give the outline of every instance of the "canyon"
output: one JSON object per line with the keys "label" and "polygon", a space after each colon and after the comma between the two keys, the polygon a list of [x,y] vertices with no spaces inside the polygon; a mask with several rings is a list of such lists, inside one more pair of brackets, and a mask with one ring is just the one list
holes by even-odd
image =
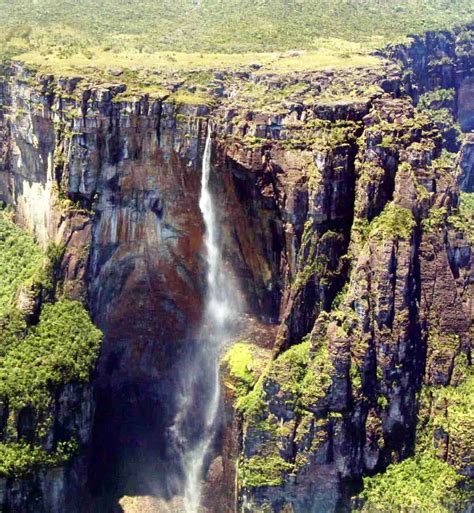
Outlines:
{"label": "canyon", "polygon": [[[65,247],[56,265],[57,295],[85,304],[95,325],[104,333],[98,360],[88,384],[66,383],[54,390],[58,406],[50,412],[64,430],[81,432],[81,450],[61,465],[34,465],[24,476],[0,475],[0,509],[6,513],[120,513],[133,511],[131,498],[146,497],[136,510],[182,511],[189,468],[176,435],[176,423],[187,395],[185,439],[198,440],[207,417],[216,418],[202,456],[201,510],[210,513],[326,513],[374,510],[361,485],[417,456],[448,473],[462,493],[446,497],[445,511],[471,511],[473,492],[473,394],[471,341],[473,313],[472,247],[474,175],[474,85],[473,24],[450,32],[434,31],[379,51],[377,66],[277,73],[263,72],[257,64],[240,71],[215,70],[206,88],[212,102],[184,102],[144,94],[125,100],[120,70],[108,83],[94,83],[87,77],[54,76],[16,60],[4,67],[0,81],[0,200],[12,206],[15,222],[30,232],[44,249],[52,241]],[[216,334],[209,326],[209,289],[219,301],[232,295],[232,327]],[[203,341],[217,337],[224,346],[218,368],[203,348]],[[211,221],[202,217],[202,170],[208,171],[207,191],[213,206]],[[15,411],[18,440],[29,415]],[[213,278],[210,254],[218,245],[219,265]],[[220,380],[220,393],[209,400],[209,383]],[[218,226],[218,238],[209,244],[210,226]],[[34,425],[34,442],[43,443]],[[0,442],[10,442],[0,428]],[[214,400],[216,412],[205,409]]]}

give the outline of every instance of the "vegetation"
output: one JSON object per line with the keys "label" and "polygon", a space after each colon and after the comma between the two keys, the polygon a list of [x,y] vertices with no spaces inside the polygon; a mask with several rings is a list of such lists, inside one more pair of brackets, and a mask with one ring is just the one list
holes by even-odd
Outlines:
{"label": "vegetation", "polygon": [[101,339],[101,333],[92,324],[86,311],[80,302],[63,300],[53,304],[48,304],[43,307],[39,324],[31,328],[25,338],[19,340],[0,360],[0,397],[7,398],[11,407],[20,408],[29,405],[40,408],[47,404],[51,387],[71,382],[87,381],[96,359]]}
{"label": "vegetation", "polygon": [[226,379],[225,383],[226,387],[230,388],[236,394],[237,398],[244,396],[249,393],[251,389],[255,384],[259,376],[262,372],[269,358],[268,351],[257,347],[245,341],[234,343],[225,356],[223,361],[227,367]]}
{"label": "vegetation", "polygon": [[445,28],[468,21],[474,17],[474,7],[469,0],[400,0],[396,2],[381,2],[377,0],[347,0],[340,2],[329,0],[300,0],[290,3],[284,0],[241,0],[237,3],[232,0],[131,0],[125,3],[112,0],[82,0],[75,2],[64,0],[1,0],[0,5],[0,24],[4,29],[4,43],[15,43],[20,46],[32,46],[46,53],[58,52],[65,57],[79,53],[89,60],[95,59],[94,48],[98,47],[113,54],[131,49],[141,53],[160,51],[239,53],[244,52],[268,52],[298,49],[316,50],[319,46],[319,38],[330,38],[336,34],[342,39],[361,42],[391,40],[430,29]]}
{"label": "vegetation", "polygon": [[460,126],[455,120],[456,100],[454,89],[435,89],[437,90],[427,92],[421,96],[418,105],[421,110],[430,117],[436,126],[441,132],[443,136],[443,146],[452,152],[458,152],[463,137]]}
{"label": "vegetation", "polygon": [[[7,421],[8,440],[0,443],[0,475],[20,476],[32,471],[36,467],[57,465],[68,459],[78,448],[73,438],[61,441],[53,451],[46,451],[39,443],[47,433],[53,420],[55,394],[58,389],[68,383],[87,382],[95,364],[101,339],[101,332],[95,328],[82,304],[74,301],[63,300],[56,303],[45,305],[38,325],[27,330],[24,322],[19,314],[14,311],[0,319],[2,327],[2,335],[0,339],[0,403],[8,404],[9,414]],[[32,412],[35,419],[34,442],[17,441],[15,418],[25,408]]]}
{"label": "vegetation", "polygon": [[277,384],[282,393],[287,393],[291,395],[291,400],[297,408],[296,400],[309,392],[304,389],[303,382],[310,359],[311,344],[308,340],[303,342],[291,347],[276,358],[263,372],[252,390],[246,395],[241,396],[237,402],[236,406],[249,417],[258,416],[264,404],[264,398],[265,394],[264,387],[266,383],[272,382]]}
{"label": "vegetation", "polygon": [[[455,470],[462,472],[472,464],[472,456],[474,452],[474,441],[471,436],[474,429],[474,376],[470,367],[457,360],[456,365],[456,372],[462,372],[467,375],[459,376],[462,381],[458,386],[432,387],[425,387],[421,400],[421,410],[417,444],[417,449],[428,453],[433,451],[433,446],[438,449],[440,453],[445,453],[448,461]],[[445,434],[450,444],[445,452],[441,437],[438,442],[436,435]]]}
{"label": "vegetation", "polygon": [[117,96],[116,101],[128,101],[140,92],[159,97],[168,94],[177,72],[185,78],[176,100],[180,103],[205,103],[209,99],[199,88],[213,81],[212,75],[203,80],[202,71],[246,68],[258,73],[314,70],[330,67],[344,67],[376,66],[380,61],[371,52],[389,43],[405,39],[407,34],[423,32],[428,29],[447,28],[474,19],[474,8],[468,0],[402,0],[395,2],[381,2],[377,0],[346,0],[340,3],[329,0],[300,0],[289,3],[285,0],[240,0],[236,3],[232,0],[132,0],[128,2],[82,0],[75,2],[67,0],[0,0],[0,62],[15,58],[42,72],[65,76],[82,76],[91,82],[126,83],[128,91]]}
{"label": "vegetation", "polygon": [[466,503],[466,495],[457,486],[462,480],[451,465],[433,456],[426,455],[410,458],[398,464],[391,464],[384,473],[371,477],[364,478],[364,489],[360,496],[366,501],[360,512],[365,513],[402,513],[406,512],[429,513],[451,513],[459,510],[460,506]]}
{"label": "vegetation", "polygon": [[[327,340],[323,338],[317,342],[308,339],[289,348],[268,364],[253,388],[248,394],[239,397],[236,406],[243,413],[246,435],[260,440],[257,453],[244,454],[239,464],[239,473],[242,485],[246,487],[269,487],[280,486],[286,481],[289,474],[295,475],[309,462],[309,455],[314,453],[319,445],[326,441],[329,427],[340,415],[329,412],[327,416],[316,421],[312,413],[321,406],[331,382],[331,376],[334,370],[327,348]],[[295,442],[301,447],[293,460],[289,461],[285,455],[285,447]],[[256,450],[252,444],[250,451]],[[244,378],[249,376],[242,372]]]}
{"label": "vegetation", "polygon": [[474,446],[472,435],[474,428],[474,376],[464,353],[460,353],[456,360],[455,370],[452,378],[456,385],[448,386],[423,386],[420,398],[420,407],[417,433],[416,456],[399,463],[390,465],[385,472],[372,477],[364,477],[364,488],[359,497],[364,501],[361,511],[365,513],[395,513],[415,511],[421,513],[447,513],[463,511],[472,495],[473,481],[463,476],[471,465]]}
{"label": "vegetation", "polygon": [[[160,97],[171,93],[168,82],[179,72],[185,79],[185,86],[171,95],[178,103],[207,102],[206,88],[213,80],[225,81],[225,74],[219,79],[213,71],[248,67],[257,75],[271,71],[281,73],[337,67],[374,66],[381,62],[370,52],[409,33],[448,27],[474,19],[474,7],[469,0],[399,0],[395,2],[372,0],[295,0],[234,1],[230,0],[131,0],[125,3],[114,0],[0,0],[0,58],[17,58],[36,70],[66,76],[83,75],[84,83],[111,79],[127,85],[126,91],[115,97],[114,101],[127,101],[142,93]],[[5,440],[0,443],[0,475],[23,476],[33,468],[61,464],[78,449],[74,437],[59,443],[51,452],[41,445],[50,426],[56,393],[67,383],[87,383],[97,358],[101,337],[81,303],[64,299],[43,304],[37,324],[29,327],[24,317],[15,307],[15,298],[21,286],[38,282],[47,288],[53,287],[55,270],[62,257],[63,247],[50,245],[46,257],[30,237],[11,222],[7,211],[0,214],[0,404],[9,406]],[[243,487],[281,486],[289,473],[294,473],[304,458],[299,453],[292,463],[282,458],[281,444],[307,436],[305,416],[322,415],[311,427],[314,443],[319,443],[341,414],[324,412],[321,406],[329,388],[334,371],[325,337],[317,342],[308,338],[279,355],[265,367],[269,357],[247,342],[239,342],[230,349],[225,358],[229,376],[226,385],[236,394],[236,405],[250,428],[260,432],[271,448],[262,444],[263,452],[242,458],[239,470]],[[436,410],[444,413],[429,419],[424,427],[426,446],[419,455],[389,467],[386,473],[364,479],[363,511],[417,511],[448,512],[462,504],[465,498],[459,486],[463,479],[455,470],[463,470],[473,427],[472,379],[459,386],[425,390]],[[332,150],[355,139],[360,127],[352,122],[315,122],[300,138],[282,143],[293,149],[304,143],[313,149]],[[374,240],[388,238],[410,239],[415,223],[411,211],[390,202],[379,216],[359,228]],[[238,93],[256,108],[276,108],[293,97],[299,99],[305,95],[306,83],[289,84],[282,89],[249,80]],[[442,130],[453,125],[454,91],[442,90],[423,94],[419,104]],[[315,273],[321,278],[329,273],[325,260],[314,253],[312,227],[308,224],[302,244],[315,259],[305,257],[294,282],[295,289],[302,288]],[[34,441],[26,441],[14,431],[19,411],[30,408],[35,419]],[[458,212],[448,220],[472,231],[473,196],[462,194]],[[446,432],[452,442],[449,464],[435,456],[432,445],[433,430]],[[434,209],[425,229],[435,229],[446,222],[447,209]],[[329,102],[347,99],[344,91],[331,84],[319,99]],[[388,151],[400,141],[387,129],[378,146]],[[363,381],[357,364],[350,367],[351,385],[360,390]],[[310,189],[317,188],[319,177],[314,161],[308,173]],[[353,86],[358,98],[376,93],[370,88],[362,91]],[[389,406],[386,397],[377,397],[379,409]],[[335,240],[341,235],[328,231],[324,236]],[[457,144],[457,130],[450,135],[453,147]],[[345,336],[344,326],[335,326],[341,338]],[[335,309],[344,297],[344,291],[334,302]],[[307,90],[306,102],[314,95],[314,90]],[[308,141],[308,130],[318,134]],[[303,447],[309,454],[314,447]],[[371,179],[382,169],[375,169]],[[272,400],[276,408],[267,407]]]}
{"label": "vegetation", "polygon": [[458,208],[448,219],[449,223],[456,229],[463,231],[473,244],[474,242],[474,193],[460,192],[460,200]]}
{"label": "vegetation", "polygon": [[273,456],[255,456],[244,460],[239,467],[239,472],[243,487],[253,487],[276,486],[282,485],[284,481],[283,475],[285,472],[290,473],[294,466],[279,456],[271,455]]}
{"label": "vegetation", "polygon": [[66,442],[60,442],[57,447],[53,452],[47,452],[43,447],[24,443],[0,443],[0,476],[5,476],[22,477],[28,475],[33,469],[48,466],[57,466],[69,460],[71,456],[77,451],[77,445],[74,440]]}
{"label": "vegetation", "polygon": [[[133,49],[124,49],[116,54],[99,47],[90,50],[94,56],[92,60],[80,52],[65,56],[52,50],[45,53],[31,45],[18,52],[14,58],[24,63],[32,71],[66,77],[82,77],[72,96],[78,97],[81,91],[91,85],[100,83],[125,85],[127,90],[114,96],[114,103],[132,101],[145,94],[152,98],[167,97],[179,104],[205,104],[210,102],[209,91],[224,82],[226,72],[237,70],[251,71],[257,75],[272,72],[284,74],[293,71],[302,71],[332,68],[377,67],[382,60],[370,54],[370,49],[361,43],[353,43],[335,39],[321,40],[318,49],[299,52],[194,53],[167,51],[155,51],[145,55]],[[254,101],[256,108],[282,105],[291,93],[291,86],[283,90],[268,89],[263,85],[245,81],[245,87],[239,91],[239,100]],[[329,89],[326,93],[328,99],[335,100],[334,95]],[[295,87],[293,92],[297,93],[299,88]],[[313,97],[308,93],[309,101]],[[33,86],[38,82],[33,80]]]}
{"label": "vegetation", "polygon": [[24,283],[29,280],[33,280],[41,271],[44,259],[44,256],[40,249],[35,243],[31,235],[18,227],[11,221],[9,211],[3,210],[0,215],[0,318],[13,306],[18,288]]}
{"label": "vegetation", "polygon": [[443,108],[450,109],[455,109],[455,89],[436,89],[436,90],[425,93],[421,96],[417,106],[423,110],[429,109],[430,110],[435,110]]}
{"label": "vegetation", "polygon": [[316,405],[320,400],[324,399],[331,383],[331,376],[334,370],[329,354],[327,340],[322,340],[320,346],[317,351],[313,352],[306,374],[302,382],[301,401],[305,408]]}
{"label": "vegetation", "polygon": [[461,191],[460,200],[461,198],[460,208],[465,211],[466,214],[474,215],[474,193],[462,192]]}
{"label": "vegetation", "polygon": [[382,239],[392,237],[397,237],[401,239],[409,239],[415,225],[415,221],[410,210],[390,202],[385,208],[383,212],[370,223],[370,237],[375,239],[379,238]]}
{"label": "vegetation", "polygon": [[[56,302],[44,303],[46,297],[39,298],[43,303],[38,324],[29,327],[23,313],[17,310],[15,303],[16,291],[27,284],[36,283],[39,291],[52,289],[55,271],[62,257],[64,249],[61,245],[50,244],[45,255],[35,243],[32,237],[13,223],[7,211],[0,212],[0,407],[6,406],[7,418],[0,419],[0,475],[19,477],[27,474],[37,467],[57,465],[67,460],[77,449],[75,438],[71,437],[59,441],[52,450],[46,450],[41,443],[47,438],[54,419],[55,398],[58,392],[65,384],[87,382],[96,360],[101,340],[101,333],[92,323],[86,310],[80,302],[63,299]],[[28,412],[32,420],[32,431],[25,440],[20,434],[18,417],[22,411]]]}

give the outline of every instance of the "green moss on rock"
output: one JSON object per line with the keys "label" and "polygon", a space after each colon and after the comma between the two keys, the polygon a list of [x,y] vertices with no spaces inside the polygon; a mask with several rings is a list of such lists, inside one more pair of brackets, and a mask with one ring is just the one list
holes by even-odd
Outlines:
{"label": "green moss on rock", "polygon": [[[418,435],[419,445],[429,450],[433,447],[442,456],[457,470],[462,472],[473,464],[472,457],[474,453],[474,440],[472,436],[474,429],[474,376],[471,372],[459,386],[435,387],[426,387],[424,399],[426,420]],[[450,440],[446,447],[444,440]]]}
{"label": "green moss on rock", "polygon": [[326,396],[331,382],[331,378],[334,368],[328,350],[328,341],[324,338],[316,350],[312,347],[311,356],[307,368],[306,373],[302,381],[300,401],[302,409],[307,409],[315,405]]}
{"label": "green moss on rock", "polygon": [[310,346],[310,342],[306,341],[291,347],[277,358],[273,363],[267,375],[269,379],[278,383],[282,391],[297,395],[302,393],[303,380],[309,360]]}
{"label": "green moss on rock", "polygon": [[278,455],[272,455],[270,456],[254,456],[243,461],[239,468],[240,479],[243,487],[272,487],[284,485],[286,475],[292,471],[293,466]]}
{"label": "green moss on rock", "polygon": [[464,232],[468,239],[474,244],[474,193],[461,192],[460,197],[459,205],[458,209],[454,211],[452,215],[449,216],[448,220],[451,226],[456,230]]}
{"label": "green moss on rock", "polygon": [[422,223],[423,228],[426,233],[431,233],[443,228],[446,224],[447,210],[445,206],[440,208],[432,208],[429,212],[429,216],[424,219]]}
{"label": "green moss on rock", "polygon": [[400,206],[390,201],[381,214],[373,220],[370,226],[370,239],[385,239],[396,238],[408,240],[411,236],[415,223],[412,213],[409,209]]}
{"label": "green moss on rock", "polygon": [[225,376],[225,386],[233,391],[236,395],[238,400],[250,392],[252,388],[263,371],[266,364],[269,358],[268,351],[260,348],[246,341],[241,341],[234,344],[227,352],[224,357],[223,362],[227,369]]}
{"label": "green moss on rock", "polygon": [[419,513],[450,513],[461,510],[462,505],[466,503],[468,496],[457,487],[463,479],[449,464],[433,456],[423,455],[424,456],[410,458],[400,463],[390,465],[384,473],[371,477],[364,478],[364,491],[359,496],[365,501],[363,506],[359,511],[363,513],[396,513],[413,511]]}

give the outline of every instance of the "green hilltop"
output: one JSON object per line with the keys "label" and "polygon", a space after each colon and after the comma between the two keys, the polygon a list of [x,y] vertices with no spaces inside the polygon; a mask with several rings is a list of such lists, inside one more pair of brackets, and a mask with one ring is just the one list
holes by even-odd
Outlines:
{"label": "green hilltop", "polygon": [[474,4],[468,0],[242,0],[119,0],[0,0],[0,46],[20,49],[27,47],[45,51],[60,50],[65,56],[97,47],[110,52],[137,51],[148,53],[160,51],[238,53],[245,52],[270,52],[297,49],[318,50],[320,38],[336,37],[347,41],[374,42],[382,43],[399,39],[408,34],[449,27],[474,20]]}
{"label": "green hilltop", "polygon": [[468,0],[144,0],[0,0],[0,61],[9,62],[13,58],[26,64],[30,69],[58,76],[81,76],[92,84],[121,82],[127,86],[126,99],[146,94],[152,97],[163,97],[169,94],[170,86],[192,74],[192,94],[180,91],[178,100],[185,103],[206,103],[208,93],[199,91],[211,81],[215,71],[260,69],[259,73],[277,73],[302,72],[333,68],[378,67],[382,61],[372,54],[389,43],[405,41],[409,35],[432,29],[450,28],[474,21],[474,4]]}

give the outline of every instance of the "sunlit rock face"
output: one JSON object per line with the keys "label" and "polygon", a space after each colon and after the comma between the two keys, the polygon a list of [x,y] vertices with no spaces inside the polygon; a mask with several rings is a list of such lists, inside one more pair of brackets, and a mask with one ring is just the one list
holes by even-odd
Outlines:
{"label": "sunlit rock face", "polygon": [[459,181],[461,189],[466,192],[474,192],[474,136],[471,134],[467,134],[460,155],[460,176]]}
{"label": "sunlit rock face", "polygon": [[[222,239],[220,247],[224,264],[236,278],[247,317],[242,322],[242,337],[254,344],[263,363],[258,372],[270,365],[257,412],[236,407],[237,392],[223,364],[223,418],[203,493],[203,508],[212,513],[255,512],[331,513],[350,510],[350,497],[362,478],[413,452],[418,407],[417,396],[423,384],[453,385],[458,356],[469,354],[469,323],[471,319],[471,244],[462,228],[442,222],[432,228],[431,209],[454,213],[459,200],[458,180],[465,191],[472,191],[472,144],[466,140],[460,158],[462,173],[439,161],[445,143],[434,123],[413,108],[422,95],[439,88],[454,90],[448,106],[465,130],[472,126],[470,54],[451,34],[433,34],[390,52],[402,65],[401,71],[391,63],[378,70],[306,73],[290,78],[246,76],[273,91],[296,82],[307,84],[309,96],[294,98],[267,112],[223,94],[214,106],[180,106],[161,101],[114,102],[115,86],[81,89],[78,80],[57,82],[45,76],[32,88],[27,71],[16,66],[7,86],[0,83],[0,99],[11,108],[10,122],[0,110],[0,199],[14,203],[17,221],[30,229],[44,246],[52,239],[67,244],[61,270],[68,295],[86,299],[94,320],[105,335],[92,393],[80,400],[97,415],[83,424],[87,457],[75,466],[35,476],[33,480],[1,483],[4,503],[18,513],[28,513],[27,500],[32,489],[43,497],[35,513],[60,510],[69,513],[120,511],[180,511],[183,473],[169,432],[176,414],[176,394],[187,363],[196,352],[196,331],[202,320],[206,287],[203,221],[199,207],[202,156],[209,118],[212,126],[212,165],[210,186]],[[342,99],[333,102],[318,96],[334,83],[343,89]],[[262,468],[260,482],[251,466],[263,458],[275,466]],[[297,346],[308,349],[305,354],[289,358]],[[314,379],[303,381],[311,370]]]}
{"label": "sunlit rock face", "polygon": [[[49,240],[67,243],[62,266],[65,290],[72,296],[87,298],[93,318],[105,336],[95,383],[95,397],[98,404],[92,452],[96,454],[89,469],[88,489],[92,491],[91,507],[107,507],[109,496],[114,500],[123,493],[157,493],[169,497],[178,490],[182,471],[173,461],[175,454],[168,438],[168,431],[176,414],[176,390],[183,364],[192,352],[196,331],[202,320],[205,283],[203,248],[203,225],[199,204],[202,153],[207,126],[202,116],[207,114],[207,107],[181,107],[144,100],[131,104],[114,104],[109,90],[96,89],[82,93],[89,98],[79,103],[83,114],[80,118],[69,114],[77,105],[71,100],[62,100],[60,94],[42,93],[41,88],[50,90],[52,83],[46,77],[36,90],[27,85],[29,73],[17,67],[7,100],[15,121],[4,126],[6,147],[2,161],[2,193],[15,204],[17,221],[32,231],[45,247]],[[253,298],[253,275],[267,264],[263,257],[246,240],[242,250],[231,231],[225,233],[225,247],[240,273],[246,273],[246,296]],[[232,216],[242,206],[235,198],[230,172],[219,169],[220,178],[211,177],[220,221],[230,227]],[[243,224],[249,233],[252,219],[240,214]],[[76,85],[73,81],[60,84],[70,93]],[[274,305],[265,309],[275,317]],[[257,263],[247,264],[243,252],[249,261],[256,257]]]}
{"label": "sunlit rock face", "polygon": [[[240,427],[241,446],[232,443],[227,453],[239,463],[237,511],[272,511],[311,512],[348,511],[360,476],[385,468],[392,461],[409,457],[414,452],[420,389],[425,385],[456,386],[470,353],[471,293],[472,256],[467,225],[448,223],[438,230],[427,228],[434,213],[444,208],[456,215],[459,198],[457,165],[439,160],[446,142],[429,119],[420,117],[409,100],[386,97],[373,100],[359,117],[355,116],[357,140],[352,140],[348,132],[323,152],[309,153],[318,172],[316,180],[310,176],[308,162],[298,167],[305,155],[304,143],[298,139],[298,160],[289,161],[288,143],[281,149],[282,130],[276,116],[268,119],[267,130],[280,134],[264,144],[264,158],[274,175],[266,181],[268,195],[278,200],[285,234],[299,233],[286,253],[291,285],[283,296],[280,327],[273,353],[279,355],[256,383],[257,394],[235,398],[236,387],[244,387],[237,372],[225,367],[223,380],[228,393],[227,403],[236,410],[234,419]],[[461,92],[469,81],[469,59],[454,44],[454,37],[434,34],[408,48],[400,47],[398,56],[408,68],[399,83],[416,99],[440,88],[450,89],[460,111],[451,110],[451,116],[463,115],[466,120],[473,111]],[[463,188],[470,191],[470,143],[468,138],[462,152]],[[237,158],[255,170],[260,152],[241,151]],[[331,290],[337,290],[341,279],[347,283],[334,305]],[[351,261],[347,270],[336,265],[346,251]],[[294,170],[299,182],[293,182],[290,193],[284,186]],[[449,66],[424,65],[451,56]],[[232,480],[232,466],[224,464],[223,474]],[[299,342],[307,334],[308,354]],[[287,207],[301,215],[287,217]],[[470,450],[460,441],[458,451]],[[319,199],[311,211],[311,197]],[[249,340],[258,346],[258,335]],[[330,111],[337,121],[338,110]],[[460,471],[471,473],[469,465]],[[444,456],[451,462],[456,456]]]}

